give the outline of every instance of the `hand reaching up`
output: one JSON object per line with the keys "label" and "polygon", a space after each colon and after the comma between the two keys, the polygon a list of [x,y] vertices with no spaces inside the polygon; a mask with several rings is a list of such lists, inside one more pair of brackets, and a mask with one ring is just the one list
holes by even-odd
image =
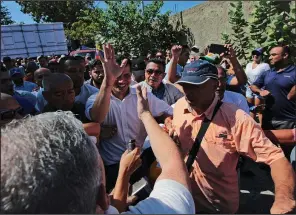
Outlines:
{"label": "hand reaching up", "polygon": [[124,60],[120,66],[116,63],[116,59],[113,47],[111,44],[106,44],[108,45],[103,45],[104,56],[104,58],[100,52],[99,54],[99,58],[103,65],[105,78],[107,85],[113,85],[116,79],[117,78],[122,74],[123,70],[126,65],[127,61],[127,59]]}
{"label": "hand reaching up", "polygon": [[144,86],[143,90],[139,84],[136,89],[137,89],[137,100],[138,98],[137,105],[137,110],[139,118],[141,119],[141,118],[144,113],[148,113],[150,112],[149,107],[149,105],[147,95],[147,90]]}

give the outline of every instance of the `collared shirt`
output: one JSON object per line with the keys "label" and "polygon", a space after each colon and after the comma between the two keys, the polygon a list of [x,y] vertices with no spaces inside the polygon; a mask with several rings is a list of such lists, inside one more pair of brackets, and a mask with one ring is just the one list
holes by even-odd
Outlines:
{"label": "collared shirt", "polygon": [[[105,165],[110,165],[115,164],[120,162],[121,156],[127,148],[127,144],[131,139],[135,139],[140,146],[142,146],[147,135],[143,124],[138,117],[137,108],[137,97],[135,88],[130,88],[129,94],[122,100],[119,99],[112,95],[111,96],[109,111],[103,122],[104,125],[117,125],[117,134],[109,139],[104,139],[100,141],[99,148],[101,155]],[[160,116],[164,113],[171,115],[173,114],[173,109],[167,104],[164,101],[160,100],[150,93],[147,94],[150,108],[152,115],[156,117]],[[88,99],[86,106],[86,115],[91,121],[90,114],[90,110],[92,109],[96,96],[95,94]]]}
{"label": "collared shirt", "polygon": [[[260,127],[250,116],[231,103],[223,103],[213,119],[203,139],[195,161],[193,164],[193,170],[190,175],[192,185],[192,189],[197,211],[216,212],[218,210],[222,213],[235,213],[239,205],[239,196],[238,177],[236,168],[240,154],[249,157],[257,162],[263,162],[269,165],[275,161],[284,157],[282,150],[276,146],[265,136]],[[211,119],[215,107],[218,101],[217,96],[208,109],[200,116],[194,116],[188,109],[188,104],[183,97],[175,104],[173,122],[181,144],[181,149],[186,156],[193,145],[193,144],[204,117]]]}
{"label": "collared shirt", "polygon": [[175,104],[178,100],[184,96],[175,86],[169,83],[161,83],[161,85],[159,89],[155,90],[153,90],[151,86],[146,83],[148,82],[144,81],[139,83],[141,86],[145,86],[148,90],[148,92],[152,92],[156,97],[164,101],[168,104],[171,105]]}
{"label": "collared shirt", "polygon": [[246,98],[242,95],[241,94],[230,91],[225,91],[224,93],[224,97],[222,101],[225,102],[234,104],[239,108],[246,112],[246,113],[250,114],[250,112],[248,104]]}
{"label": "collared shirt", "polygon": [[280,72],[276,72],[274,68],[268,71],[262,73],[259,77],[253,84],[261,89],[263,87],[270,92],[272,96],[271,103],[270,113],[274,120],[284,120],[288,121],[292,120],[296,120],[296,116],[295,112],[296,108],[296,100],[288,100],[287,97],[292,88],[292,87],[296,85],[296,65],[291,65],[287,67],[287,68]]}

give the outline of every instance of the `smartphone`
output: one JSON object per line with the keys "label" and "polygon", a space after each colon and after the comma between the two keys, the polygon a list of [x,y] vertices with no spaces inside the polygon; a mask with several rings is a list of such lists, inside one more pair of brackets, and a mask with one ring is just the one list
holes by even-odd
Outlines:
{"label": "smartphone", "polygon": [[225,45],[215,44],[210,44],[208,48],[208,51],[211,53],[218,54],[227,53],[228,51],[229,50],[225,47],[223,46]]}
{"label": "smartphone", "polygon": [[141,180],[132,185],[132,196],[137,195],[137,193],[138,193],[148,185],[148,183],[146,179],[145,178],[141,178]]}

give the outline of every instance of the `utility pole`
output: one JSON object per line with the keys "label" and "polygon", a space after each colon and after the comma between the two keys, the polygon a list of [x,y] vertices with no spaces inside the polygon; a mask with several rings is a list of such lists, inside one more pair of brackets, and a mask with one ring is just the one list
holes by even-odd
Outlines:
{"label": "utility pole", "polygon": [[144,1],[141,1],[142,5],[142,15],[144,15]]}

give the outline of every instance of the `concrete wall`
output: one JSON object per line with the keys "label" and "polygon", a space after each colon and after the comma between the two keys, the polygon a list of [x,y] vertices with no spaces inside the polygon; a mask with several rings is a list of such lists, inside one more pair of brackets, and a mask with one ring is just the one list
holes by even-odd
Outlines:
{"label": "concrete wall", "polygon": [[[209,1],[194,7],[172,16],[172,21],[174,21],[182,16],[183,18],[183,22],[186,26],[190,28],[193,34],[195,40],[195,44],[202,49],[208,45],[212,43],[222,43],[221,36],[223,32],[227,33],[231,32],[230,25],[228,21],[228,13],[230,1]],[[253,10],[255,2],[253,1],[244,1],[243,3],[245,14],[248,21],[250,12]]]}

